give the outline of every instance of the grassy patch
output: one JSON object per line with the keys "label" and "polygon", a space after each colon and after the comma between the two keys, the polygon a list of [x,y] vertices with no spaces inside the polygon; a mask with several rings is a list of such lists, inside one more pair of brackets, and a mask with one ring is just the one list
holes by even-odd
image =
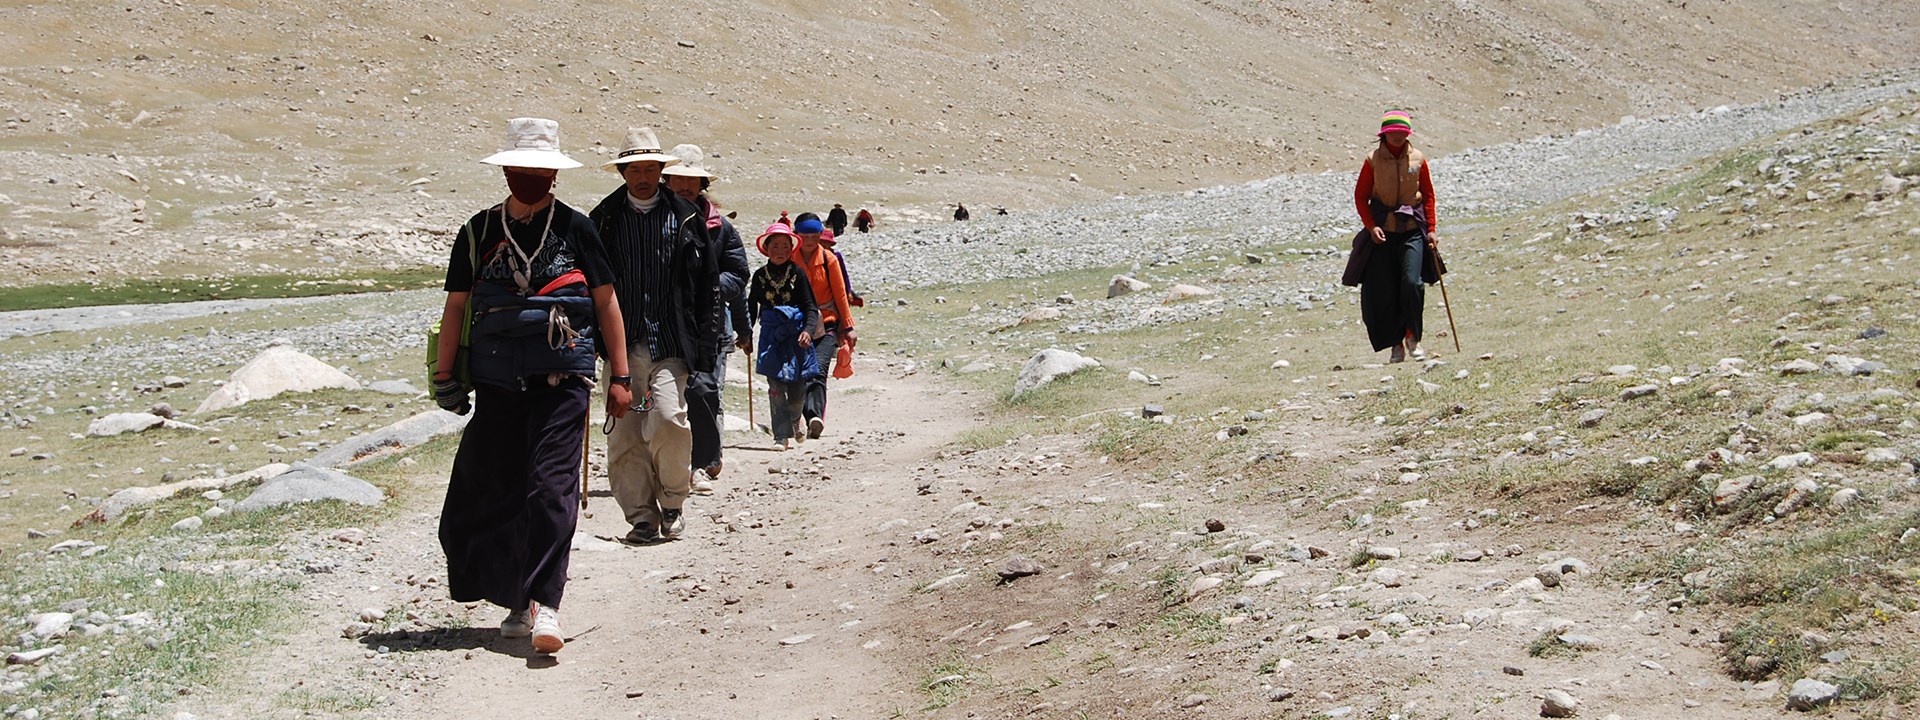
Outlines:
{"label": "grassy patch", "polygon": [[1528,644],[1526,648],[1528,655],[1535,658],[1548,659],[1578,656],[1581,652],[1580,648],[1568,644],[1559,640],[1560,633],[1550,630],[1543,633]]}
{"label": "grassy patch", "polygon": [[306,277],[290,275],[253,275],[217,278],[170,278],[119,283],[72,283],[0,287],[0,311],[81,307],[86,306],[184,302],[192,301],[304,297],[440,287],[444,271],[433,269],[414,269],[398,271],[365,271],[351,275]]}
{"label": "grassy patch", "polygon": [[968,695],[976,685],[991,684],[991,679],[983,668],[969,663],[957,654],[946,661],[930,666],[923,675],[920,686],[929,699],[922,710],[931,711],[946,708]]}

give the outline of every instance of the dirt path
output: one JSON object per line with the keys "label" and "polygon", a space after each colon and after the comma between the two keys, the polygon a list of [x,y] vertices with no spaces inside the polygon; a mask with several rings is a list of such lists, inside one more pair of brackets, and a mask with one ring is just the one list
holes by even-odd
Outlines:
{"label": "dirt path", "polygon": [[[433,534],[440,497],[436,488],[422,492],[402,520],[366,532],[363,561],[313,585],[309,624],[251,675],[257,685],[285,688],[275,709],[271,692],[260,693],[234,715],[289,709],[331,712],[377,707],[382,717],[878,717],[917,706],[918,665],[893,663],[899,645],[891,596],[911,592],[910,580],[871,569],[886,558],[913,510],[903,510],[916,487],[903,470],[929,458],[969,425],[978,397],[873,363],[862,375],[836,385],[827,436],[789,452],[773,452],[765,436],[734,435],[717,495],[689,500],[687,536],[679,542],[636,548],[609,542],[627,530],[601,476],[595,478],[590,509],[581,519],[563,617],[569,645],[555,657],[534,656],[526,641],[498,638],[499,609],[451,603],[439,585],[444,570]],[[364,609],[383,609],[380,628],[399,628],[348,642],[340,631]],[[425,479],[445,470],[420,466]]]}

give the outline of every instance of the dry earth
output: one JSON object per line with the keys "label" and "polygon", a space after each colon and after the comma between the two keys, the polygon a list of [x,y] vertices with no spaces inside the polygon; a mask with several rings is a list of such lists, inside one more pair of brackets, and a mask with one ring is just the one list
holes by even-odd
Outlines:
{"label": "dry earth", "polygon": [[[716,192],[750,219],[838,202],[875,208],[888,226],[943,216],[953,201],[1026,210],[1107,197],[1348,167],[1383,105],[1411,107],[1430,150],[1442,152],[1605,125],[1620,119],[1772,99],[1789,91],[1911,64],[1903,49],[1920,26],[1920,9],[1903,0],[1818,3],[1643,0],[1616,2],[1267,2],[1172,0],[1138,3],[896,2],[684,3],[667,12],[592,3],[541,4],[381,1],[319,11],[305,3],[29,3],[0,3],[0,24],[28,31],[0,35],[0,209],[0,263],[14,269],[3,282],[195,275],[314,274],[431,264],[449,227],[498,192],[498,180],[472,161],[496,145],[503,117],[532,113],[563,119],[565,145],[588,161],[603,157],[627,125],[655,125],[666,142],[704,144],[723,179]],[[611,183],[586,171],[563,179],[564,199],[597,198]]]}

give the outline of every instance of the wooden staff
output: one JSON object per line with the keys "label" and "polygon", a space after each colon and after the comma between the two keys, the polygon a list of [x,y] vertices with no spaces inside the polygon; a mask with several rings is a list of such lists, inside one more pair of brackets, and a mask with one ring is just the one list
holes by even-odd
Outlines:
{"label": "wooden staff", "polygon": [[747,395],[749,431],[754,432],[758,429],[754,419],[754,392],[752,378],[754,374],[753,366],[754,354],[751,350],[745,350],[745,355],[747,370],[748,395]]}
{"label": "wooden staff", "polygon": [[1429,241],[1429,247],[1435,268],[1439,286],[1442,291],[1443,301],[1449,322],[1450,334],[1456,349],[1456,353],[1462,352],[1449,298],[1444,281],[1443,266],[1436,243]]}

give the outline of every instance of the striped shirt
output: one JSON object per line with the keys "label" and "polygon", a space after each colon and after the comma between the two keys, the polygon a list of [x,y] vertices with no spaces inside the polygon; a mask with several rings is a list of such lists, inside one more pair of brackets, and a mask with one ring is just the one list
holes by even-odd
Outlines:
{"label": "striped shirt", "polygon": [[686,358],[676,333],[669,327],[671,309],[674,237],[681,218],[674,217],[671,203],[660,190],[651,199],[650,208],[641,214],[635,205],[648,205],[629,195],[626,211],[635,213],[638,219],[637,246],[621,239],[603,238],[615,278],[614,285],[626,326],[628,343],[635,344],[644,339],[652,360],[656,362],[673,357]]}

